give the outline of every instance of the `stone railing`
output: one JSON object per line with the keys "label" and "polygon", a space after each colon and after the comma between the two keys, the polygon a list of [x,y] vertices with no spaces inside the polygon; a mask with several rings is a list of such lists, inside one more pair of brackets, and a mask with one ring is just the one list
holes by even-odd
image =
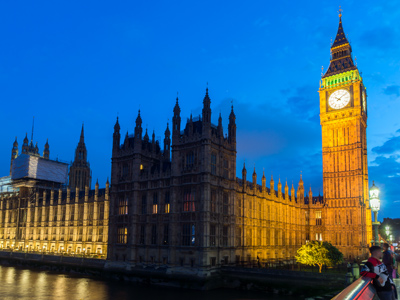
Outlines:
{"label": "stone railing", "polygon": [[377,294],[376,296],[376,291],[372,284],[372,280],[368,278],[365,278],[361,277],[355,281],[336,296],[331,300],[345,300],[343,299],[350,300],[367,300],[378,299]]}

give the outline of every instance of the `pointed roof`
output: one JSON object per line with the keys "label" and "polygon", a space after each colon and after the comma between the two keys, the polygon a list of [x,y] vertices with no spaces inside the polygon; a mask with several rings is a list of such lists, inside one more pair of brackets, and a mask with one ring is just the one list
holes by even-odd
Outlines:
{"label": "pointed roof", "polygon": [[206,92],[205,96],[203,100],[203,104],[209,106],[211,102],[211,100],[208,93],[208,87],[207,85]]}
{"label": "pointed roof", "polygon": [[140,108],[138,111],[138,115],[136,119],[136,127],[140,127],[142,123],[142,121],[140,113]]}
{"label": "pointed roof", "polygon": [[341,13],[339,16],[339,24],[337,34],[333,44],[332,44],[331,48],[334,48],[347,43],[347,44],[349,43],[344,32],[341,17]]}
{"label": "pointed roof", "polygon": [[145,134],[144,139],[148,141],[149,140],[148,131],[146,127],[146,131]]}
{"label": "pointed roof", "polygon": [[84,125],[82,122],[82,126],[80,138],[80,143],[84,143]]}
{"label": "pointed roof", "polygon": [[235,121],[236,116],[235,115],[233,105],[233,103],[231,107],[231,112],[229,116],[229,120],[231,121]]}
{"label": "pointed roof", "polygon": [[330,64],[326,72],[322,78],[328,77],[334,75],[352,70],[356,70],[357,68],[354,63],[352,57],[352,49],[348,41],[344,32],[341,17],[341,11],[339,17],[339,25],[336,37],[334,42],[331,47],[331,57]]}
{"label": "pointed roof", "polygon": [[174,107],[174,111],[173,109],[175,115],[179,115],[180,113],[179,101],[178,97],[178,93],[177,92],[176,103]]}
{"label": "pointed roof", "polygon": [[114,131],[118,131],[119,133],[120,128],[118,115],[117,118],[116,122],[114,126]]}
{"label": "pointed roof", "polygon": [[169,124],[167,121],[167,127],[165,131],[165,136],[170,136]]}

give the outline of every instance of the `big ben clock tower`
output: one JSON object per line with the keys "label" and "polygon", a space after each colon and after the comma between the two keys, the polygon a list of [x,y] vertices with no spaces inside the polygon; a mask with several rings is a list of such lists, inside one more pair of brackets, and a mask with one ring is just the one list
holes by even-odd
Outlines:
{"label": "big ben clock tower", "polygon": [[339,248],[346,258],[355,258],[364,256],[367,252],[367,248],[372,238],[372,232],[371,213],[368,200],[368,175],[366,131],[367,123],[367,95],[363,80],[352,58],[352,49],[344,33],[342,23],[340,10],[339,17],[339,26],[335,40],[331,47],[331,58],[329,67],[322,78],[319,91],[320,97],[320,118],[322,129],[323,183],[323,189],[325,202],[324,221],[325,240]]}

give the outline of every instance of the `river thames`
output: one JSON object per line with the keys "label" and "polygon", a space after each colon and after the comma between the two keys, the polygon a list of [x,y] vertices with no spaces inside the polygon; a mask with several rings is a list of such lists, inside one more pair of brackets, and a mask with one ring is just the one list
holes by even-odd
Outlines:
{"label": "river thames", "polygon": [[209,291],[180,290],[155,287],[139,286],[131,283],[111,281],[82,276],[71,274],[57,273],[44,270],[38,270],[26,269],[10,266],[0,266],[0,299],[5,300],[14,300],[35,299],[46,300],[51,299],[64,300],[91,300],[108,300],[121,299],[150,300],[154,299],[175,300],[185,299],[196,300],[226,300],[231,299],[235,300],[256,299],[287,300],[295,298],[270,294],[259,292],[250,292],[224,289]]}

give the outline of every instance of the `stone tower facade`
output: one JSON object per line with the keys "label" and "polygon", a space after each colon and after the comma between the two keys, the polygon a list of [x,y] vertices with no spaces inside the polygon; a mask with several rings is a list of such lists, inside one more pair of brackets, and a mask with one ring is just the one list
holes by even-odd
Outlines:
{"label": "stone tower facade", "polygon": [[[151,140],[146,130],[143,137],[142,118],[139,112],[133,134],[127,134],[122,144],[118,118],[114,128],[113,140],[108,260],[116,266],[129,268],[134,266],[163,265],[178,272],[190,269],[194,275],[209,274],[210,270],[226,264],[248,264],[293,258],[298,248],[308,240],[323,237],[319,226],[323,207],[323,197],[313,197],[311,191],[306,196],[302,177],[296,191],[292,183],[291,191],[286,183],[284,190],[280,178],[276,188],[272,176],[269,189],[264,173],[261,179],[261,186],[257,182],[257,173],[253,171],[251,181],[247,181],[247,171],[245,165],[242,170],[242,179],[236,178],[236,117],[232,107],[228,120],[228,132],[224,135],[222,115],[219,116],[217,126],[211,123],[211,100],[207,89],[203,101],[202,115],[196,117],[190,116],[182,129],[179,101],[173,109],[172,134],[167,124],[162,150],[153,132]],[[310,218],[318,218],[317,222]]]}
{"label": "stone tower facade", "polygon": [[89,162],[87,160],[87,151],[86,146],[84,140],[84,126],[82,125],[80,140],[75,151],[75,156],[74,160],[71,165],[69,173],[69,186],[73,191],[76,187],[80,190],[85,190],[85,186],[91,188],[91,171]]}
{"label": "stone tower facade", "polygon": [[334,42],[331,47],[331,57],[330,66],[322,78],[319,91],[320,97],[320,118],[322,129],[323,183],[325,205],[323,212],[323,222],[320,226],[325,233],[324,239],[329,241],[338,247],[345,257],[356,258],[367,252],[368,245],[372,238],[372,232],[371,213],[368,200],[368,173],[366,132],[367,120],[366,89],[361,76],[352,58],[352,49],[344,33],[340,13],[338,31]]}

